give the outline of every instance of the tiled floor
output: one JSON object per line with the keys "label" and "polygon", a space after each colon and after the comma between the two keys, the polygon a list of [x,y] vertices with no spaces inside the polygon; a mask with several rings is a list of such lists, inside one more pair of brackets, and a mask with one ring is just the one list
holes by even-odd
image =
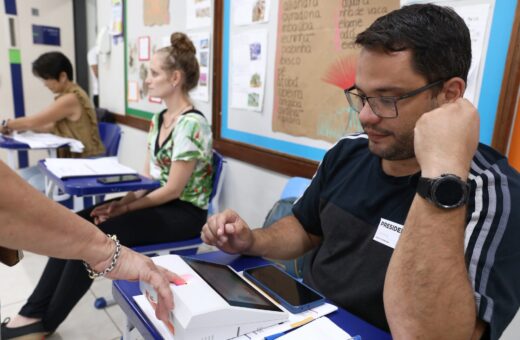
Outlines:
{"label": "tiled floor", "polygon": [[[97,297],[104,296],[111,296],[111,281],[106,279],[97,279],[89,291],[74,308],[71,313],[54,334],[47,338],[51,340],[69,339],[82,340],[99,339],[104,340],[121,339],[124,314],[117,305],[100,310],[94,308],[94,302]],[[25,256],[21,263],[11,268],[0,264],[0,295],[1,307],[0,311],[2,319],[16,314],[34,288],[47,261],[47,257],[25,252]]]}

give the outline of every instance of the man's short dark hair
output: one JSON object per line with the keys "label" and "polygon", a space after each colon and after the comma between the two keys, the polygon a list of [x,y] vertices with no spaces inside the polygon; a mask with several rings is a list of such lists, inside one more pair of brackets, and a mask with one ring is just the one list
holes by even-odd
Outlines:
{"label": "man's short dark hair", "polygon": [[462,18],[452,8],[428,4],[416,4],[403,7],[377,19],[370,27],[356,37],[356,43],[367,49],[382,49],[387,52],[393,52],[407,50],[411,50],[413,57],[413,66],[415,70],[426,78],[428,82],[432,82],[457,76],[466,81],[471,63],[471,42],[469,30]]}
{"label": "man's short dark hair", "polygon": [[73,70],[72,65],[70,61],[65,55],[60,52],[49,52],[41,55],[33,62],[32,67],[33,74],[43,79],[50,79],[59,80],[60,72],[65,72],[68,78],[71,82],[73,79]]}

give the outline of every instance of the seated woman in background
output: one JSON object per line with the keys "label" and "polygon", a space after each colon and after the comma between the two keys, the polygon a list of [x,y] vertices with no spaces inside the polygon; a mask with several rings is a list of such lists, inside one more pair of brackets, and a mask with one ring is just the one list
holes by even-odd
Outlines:
{"label": "seated woman in background", "polygon": [[[104,233],[117,235],[124,246],[134,246],[182,240],[198,236],[207,218],[207,208],[212,187],[212,136],[210,126],[202,114],[194,108],[187,93],[196,86],[199,78],[199,67],[195,55],[195,46],[184,33],[174,33],[171,37],[171,46],[158,50],[151,59],[150,71],[147,80],[150,95],[162,99],[167,108],[152,118],[148,141],[147,161],[144,173],[161,182],[161,187],[151,192],[143,191],[132,192],[118,200],[113,200],[93,208],[82,211],[79,215],[96,223]],[[91,285],[92,281],[88,276],[81,261],[50,259],[36,288],[17,316],[7,324],[2,324],[2,335],[35,333],[41,328],[50,333],[56,329]]]}
{"label": "seated woman in background", "polygon": [[[2,133],[9,133],[13,131],[31,130],[37,132],[49,132],[64,137],[76,139],[83,143],[84,149],[82,153],[71,153],[67,147],[58,149],[58,157],[77,158],[95,156],[103,154],[105,150],[99,135],[96,114],[88,96],[80,86],[73,82],[73,68],[68,58],[60,52],[49,52],[41,55],[33,63],[32,68],[34,75],[42,79],[45,86],[56,95],[54,102],[38,113],[24,117],[13,119],[6,119],[2,121]],[[34,187],[41,191],[45,190],[43,177],[37,167],[34,166],[20,170],[20,175],[24,178]]]}

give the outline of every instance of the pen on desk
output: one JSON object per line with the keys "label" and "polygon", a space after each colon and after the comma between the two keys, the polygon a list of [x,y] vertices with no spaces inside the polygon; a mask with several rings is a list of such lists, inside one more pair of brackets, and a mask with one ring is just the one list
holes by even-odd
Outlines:
{"label": "pen on desk", "polygon": [[[293,330],[294,329],[291,329],[287,331],[274,334],[265,337],[264,340],[273,340],[283,336]],[[362,340],[362,337],[359,335],[357,335],[344,340]]]}
{"label": "pen on desk", "polygon": [[270,335],[265,337],[264,340],[273,340],[278,338],[288,333],[290,330],[287,331],[278,333]]}

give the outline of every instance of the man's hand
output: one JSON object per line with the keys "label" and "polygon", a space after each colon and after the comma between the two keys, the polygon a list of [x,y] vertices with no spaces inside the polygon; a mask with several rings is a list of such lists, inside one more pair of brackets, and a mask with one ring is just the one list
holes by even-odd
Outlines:
{"label": "man's hand", "polygon": [[[148,257],[133,251],[125,247],[122,247],[121,254],[113,271],[107,274],[106,277],[112,279],[116,279],[136,281],[143,281],[151,285],[157,293],[158,300],[157,307],[155,311],[156,317],[166,323],[168,322],[169,314],[174,307],[172,291],[169,286],[170,282],[175,282],[184,281],[179,276],[161,267],[155,265]],[[102,261],[104,262],[93,266],[94,270],[101,271],[107,267],[107,261]]]}
{"label": "man's hand", "polygon": [[414,145],[416,157],[424,177],[436,177],[443,173],[449,172],[466,179],[471,163],[474,154],[478,145],[479,135],[479,117],[477,109],[466,99],[460,98],[454,102],[445,104],[436,109],[424,114],[416,123],[414,139]]}
{"label": "man's hand", "polygon": [[253,234],[249,227],[240,217],[237,213],[228,209],[222,213],[211,216],[203,227],[201,235],[202,240],[207,244],[216,246],[223,251],[229,253],[243,253],[250,249],[254,241]]}

